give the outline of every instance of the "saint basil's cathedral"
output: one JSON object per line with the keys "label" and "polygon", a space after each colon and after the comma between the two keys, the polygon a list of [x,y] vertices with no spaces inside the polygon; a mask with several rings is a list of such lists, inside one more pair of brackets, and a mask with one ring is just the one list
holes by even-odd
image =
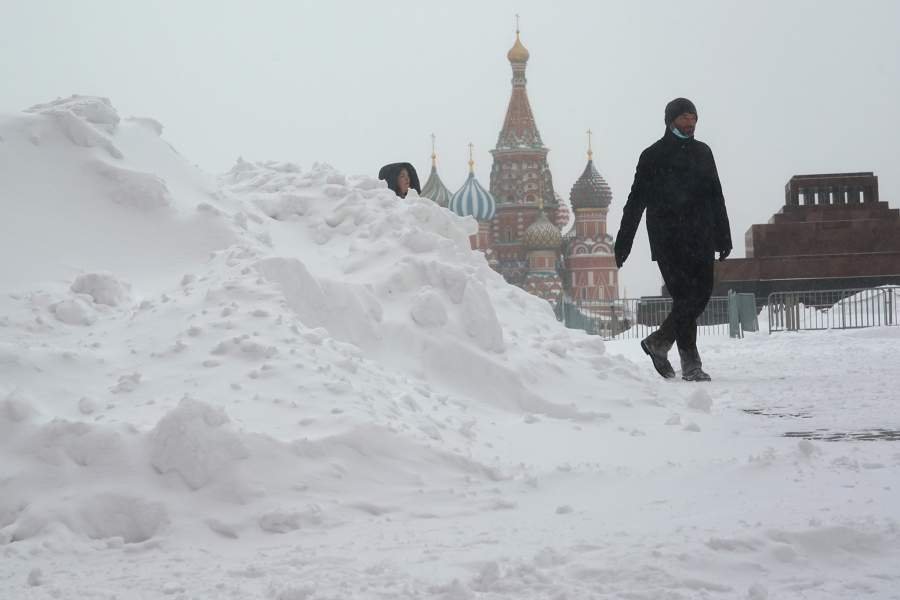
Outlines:
{"label": "saint basil's cathedral", "polygon": [[568,226],[572,216],[568,207],[554,190],[552,174],[547,161],[548,148],[544,144],[537,127],[527,94],[525,72],[530,53],[521,42],[517,30],[515,43],[507,55],[513,72],[511,97],[496,146],[491,152],[493,160],[488,191],[475,176],[470,144],[469,175],[459,190],[451,194],[437,173],[436,156],[433,150],[431,172],[420,194],[462,216],[473,216],[479,224],[478,232],[471,237],[472,247],[485,253],[490,266],[503,275],[507,281],[547,300],[556,308],[564,297],[587,304],[618,299],[618,275],[613,252],[613,239],[607,232],[607,215],[612,196],[610,189],[593,164],[589,138],[588,160],[583,172],[572,187],[569,198],[575,224]]}

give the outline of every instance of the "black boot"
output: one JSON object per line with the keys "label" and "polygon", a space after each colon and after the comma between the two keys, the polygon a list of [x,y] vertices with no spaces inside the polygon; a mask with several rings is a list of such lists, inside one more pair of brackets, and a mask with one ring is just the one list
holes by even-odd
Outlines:
{"label": "black boot", "polygon": [[641,340],[641,346],[645,353],[651,357],[654,367],[661,376],[665,378],[674,378],[676,375],[675,371],[667,357],[668,352],[673,344],[662,341],[656,338],[654,333]]}
{"label": "black boot", "polygon": [[682,373],[682,379],[686,381],[704,382],[711,381],[711,377],[707,373],[702,370],[702,364],[699,353],[696,348],[686,351],[679,348],[679,352],[681,361]]}

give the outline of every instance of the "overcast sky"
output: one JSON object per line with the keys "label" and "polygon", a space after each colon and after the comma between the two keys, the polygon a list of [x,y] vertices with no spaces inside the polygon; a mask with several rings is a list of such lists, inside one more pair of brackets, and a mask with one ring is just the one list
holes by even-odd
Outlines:
{"label": "overcast sky", "polygon": [[[723,183],[737,256],[744,256],[744,233],[751,224],[764,222],[783,205],[783,186],[792,174],[873,170],[879,177],[882,199],[900,208],[900,1],[683,1],[679,2],[413,1],[407,2],[191,1],[1,0],[0,109],[7,112],[75,93],[108,96],[123,116],[154,116],[166,126],[164,136],[192,161],[213,174],[229,169],[238,155],[250,160],[291,160],[305,167],[322,160],[348,173],[376,173],[383,163],[409,159],[427,177],[431,132],[437,135],[440,173],[453,192],[466,176],[467,142],[475,143],[477,177],[488,185],[490,158],[509,100],[511,71],[505,54],[514,41],[515,13],[521,14],[522,40],[531,53],[527,71],[529,96],[549,157],[556,191],[565,197],[585,165],[586,129],[594,130],[595,163],[614,193],[609,229],[615,235],[639,153],[663,133],[663,106],[676,95],[693,99],[699,110],[697,137],[712,146]],[[642,229],[621,278],[630,296],[657,293],[661,284]]]}

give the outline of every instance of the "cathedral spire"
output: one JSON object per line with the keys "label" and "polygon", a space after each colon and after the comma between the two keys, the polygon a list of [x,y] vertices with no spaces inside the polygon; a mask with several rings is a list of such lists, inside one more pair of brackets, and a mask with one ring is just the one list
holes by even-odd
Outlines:
{"label": "cathedral spire", "polygon": [[527,81],[525,75],[525,71],[530,54],[521,41],[517,17],[517,27],[515,43],[507,54],[513,72],[512,85],[512,92],[503,126],[498,139],[496,150],[544,149],[542,140],[536,126],[526,90]]}
{"label": "cathedral spire", "polygon": [[592,154],[593,156],[591,140],[592,134],[591,128],[586,131],[588,138],[588,147],[587,156],[589,161],[592,161]]}
{"label": "cathedral spire", "polygon": [[526,63],[528,60],[530,55],[528,51],[521,42],[520,38],[519,19],[519,15],[516,13],[516,40],[513,46],[510,50],[507,55],[508,60],[512,63]]}
{"label": "cathedral spire", "polygon": [[432,167],[436,169],[436,158],[435,143],[436,137],[434,133],[432,133],[430,137],[431,137],[432,147],[432,155],[431,153]]}

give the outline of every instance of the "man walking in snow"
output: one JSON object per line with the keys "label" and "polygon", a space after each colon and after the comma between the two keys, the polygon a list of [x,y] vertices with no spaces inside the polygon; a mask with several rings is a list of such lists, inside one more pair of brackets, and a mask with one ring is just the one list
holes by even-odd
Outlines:
{"label": "man walking in snow", "polygon": [[719,252],[719,260],[725,260],[732,249],[730,229],[721,186],[712,152],[706,144],[693,138],[698,112],[690,100],[678,97],[665,107],[665,135],[641,154],[615,242],[616,263],[620,269],[630,253],[635,233],[645,208],[652,260],[656,261],[673,302],[672,310],[659,329],[641,342],[642,349],[650,356],[657,371],[665,378],[674,378],[675,372],[668,358],[669,349],[677,342],[681,363],[683,379],[689,381],[709,381],[710,377],[703,369],[696,343],[697,319],[703,311],[712,293],[715,253]]}

